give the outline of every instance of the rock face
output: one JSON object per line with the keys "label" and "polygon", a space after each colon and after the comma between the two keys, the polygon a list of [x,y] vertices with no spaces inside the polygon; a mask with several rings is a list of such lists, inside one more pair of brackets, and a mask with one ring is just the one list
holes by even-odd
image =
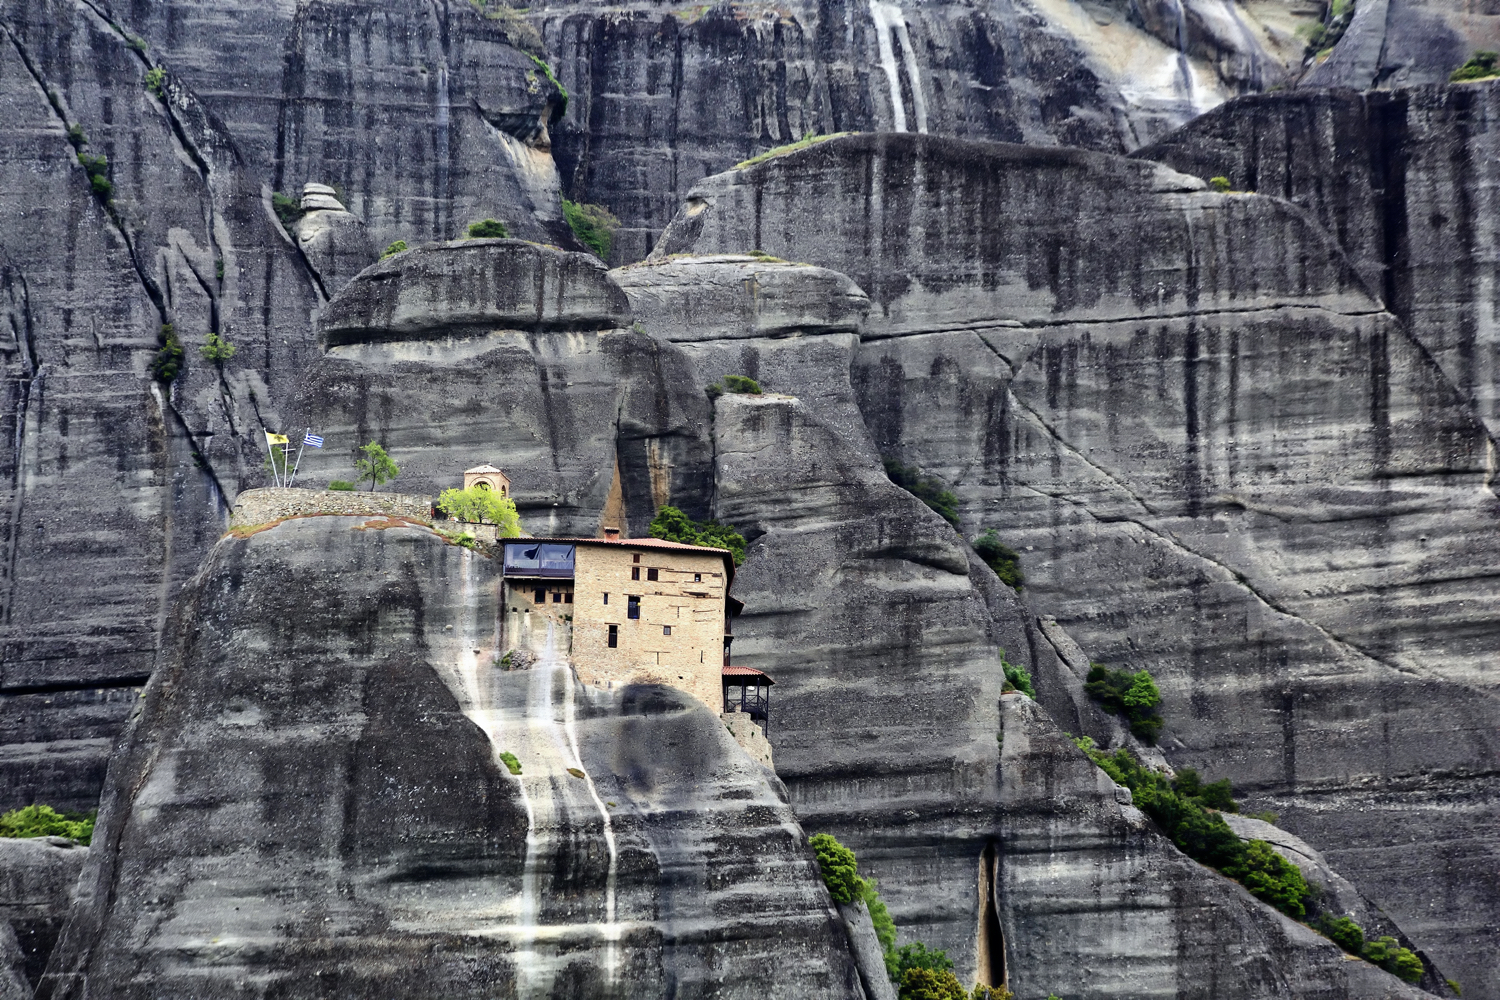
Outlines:
{"label": "rock face", "polygon": [[[40,991],[42,997],[119,996],[146,981],[153,996],[193,997],[230,990],[272,997],[315,980],[345,996],[644,996],[861,997],[847,942],[779,783],[741,753],[715,716],[668,689],[636,688],[607,692],[576,687],[566,669],[502,672],[495,666],[498,580],[490,562],[405,522],[330,516],[296,520],[216,547],[173,619],[169,662],[152,680],[139,721],[112,766],[100,828],[73,917]],[[508,746],[520,751],[522,775],[508,774],[495,756]]]}
{"label": "rock face", "polygon": [[[644,256],[693,183],[760,152],[811,135],[847,131],[913,132],[1045,145],[1066,144],[1120,152],[1133,149],[1234,94],[1273,84],[1301,54],[1301,41],[1291,36],[1299,18],[1266,5],[1168,0],[1133,3],[903,3],[805,0],[775,5],[735,3],[672,10],[652,3],[603,10],[571,0],[548,0],[529,8],[571,96],[568,112],[554,130],[559,169],[571,198],[607,204],[623,221],[613,260],[624,264]],[[1270,28],[1256,14],[1273,13]]]}
{"label": "rock face", "polygon": [[75,842],[60,838],[49,837],[29,839],[0,838],[0,996],[8,1000],[29,1000],[64,924],[88,850]]}
{"label": "rock face", "polygon": [[1498,211],[1492,199],[1482,194],[1497,183],[1495,121],[1500,118],[1500,81],[1482,82],[1363,95],[1347,91],[1308,91],[1235,100],[1138,153],[1200,176],[1224,174],[1236,188],[1263,191],[1302,204],[1320,219],[1441,368],[1448,381],[1469,400],[1493,436],[1500,433],[1500,339],[1490,318],[1500,254],[1493,223]]}
{"label": "rock face", "polygon": [[[391,239],[452,238],[478,218],[501,217],[517,237],[566,243],[546,127],[563,98],[536,61],[515,46],[535,35],[515,20],[485,18],[470,6],[317,4],[244,9],[155,2],[118,10],[80,1],[6,0],[0,14],[0,297],[3,412],[4,559],[0,559],[0,777],[8,808],[36,799],[85,810],[97,800],[106,753],[155,663],[170,602],[224,526],[227,498],[264,482],[262,430],[289,430],[286,389],[315,351],[314,311]],[[339,187],[288,232],[273,211],[273,191],[294,198],[307,180]],[[233,358],[216,364],[199,353],[212,333],[235,347]],[[166,326],[182,351],[171,382],[151,376],[168,364]]]}
{"label": "rock face", "polygon": [[[506,469],[515,484],[512,494],[527,525],[534,533],[595,535],[605,517],[643,536],[657,506],[673,496],[698,517],[705,513],[713,480],[708,403],[681,355],[631,328],[627,298],[592,257],[513,241],[482,240],[415,249],[368,269],[328,307],[324,336],[336,346],[310,367],[296,403],[304,421],[345,442],[380,440],[402,465],[399,489],[435,495],[453,484],[454,472],[487,461]],[[301,480],[311,486],[346,475],[352,456],[329,451],[304,454]]]}
{"label": "rock face", "polygon": [[[1097,661],[1153,672],[1162,688],[1170,761],[1234,780],[1239,791],[1317,848],[1464,986],[1500,981],[1486,928],[1495,921],[1493,782],[1498,705],[1484,665],[1495,631],[1489,437],[1426,351],[1380,304],[1330,236],[1310,215],[1270,198],[1207,193],[1156,166],[1091,154],[986,148],[933,139],[887,136],[836,140],[700,183],[657,251],[715,253],[742,247],[748,233],[765,252],[849,271],[875,304],[852,376],[876,448],[938,476],[958,494],[966,535],[991,526],[1022,555],[1030,607],[1053,616]],[[1433,898],[1465,900],[1437,918]]]}
{"label": "rock face", "polygon": [[[1023,983],[1044,983],[1055,995],[1267,997],[1289,996],[1415,998],[1428,996],[1367,962],[1351,960],[1333,943],[1260,903],[1238,885],[1179,854],[1129,802],[1129,792],[1117,786],[1060,733],[1033,701],[1013,692],[1002,700],[1003,741],[999,765],[1003,822],[979,866],[980,878],[991,885],[995,919],[985,927],[1006,937],[980,944],[995,963],[1003,951],[1008,973]],[[1129,950],[1130,961],[1102,961],[1093,956],[1118,955],[1122,947]]]}
{"label": "rock face", "polygon": [[1484,6],[1472,8],[1426,3],[1419,0],[1372,0],[1357,5],[1349,27],[1329,56],[1302,76],[1301,84],[1310,87],[1401,88],[1443,82],[1477,50],[1493,49],[1500,34],[1500,11]]}

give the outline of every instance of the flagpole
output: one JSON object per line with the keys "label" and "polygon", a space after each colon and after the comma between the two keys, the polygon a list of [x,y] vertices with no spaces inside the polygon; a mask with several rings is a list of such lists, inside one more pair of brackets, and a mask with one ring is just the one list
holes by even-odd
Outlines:
{"label": "flagpole", "polygon": [[263,431],[263,435],[267,444],[268,458],[272,468],[273,478],[273,484],[278,487],[281,485],[274,459],[274,446],[272,442],[270,433]]}
{"label": "flagpole", "polygon": [[305,429],[304,436],[300,445],[298,455],[288,484],[294,483],[297,471],[300,467],[300,458],[305,448],[307,436],[310,432],[310,426]]}

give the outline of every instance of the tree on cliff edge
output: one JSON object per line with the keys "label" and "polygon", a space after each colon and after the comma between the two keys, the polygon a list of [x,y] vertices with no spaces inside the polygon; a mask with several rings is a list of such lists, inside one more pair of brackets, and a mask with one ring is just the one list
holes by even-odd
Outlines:
{"label": "tree on cliff edge", "polygon": [[372,441],[359,449],[364,456],[356,461],[356,472],[359,479],[370,478],[372,492],[379,486],[394,479],[400,474],[400,470],[381,445]]}

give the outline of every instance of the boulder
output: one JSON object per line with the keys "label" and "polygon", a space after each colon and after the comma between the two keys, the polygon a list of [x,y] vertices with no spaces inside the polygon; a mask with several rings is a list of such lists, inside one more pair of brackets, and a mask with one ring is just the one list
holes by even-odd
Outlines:
{"label": "boulder", "polygon": [[366,268],[329,303],[320,320],[321,339],[328,346],[389,340],[466,336],[498,330],[545,331],[564,329],[599,330],[630,325],[628,300],[593,256],[510,239],[479,239],[427,245],[402,252]]}

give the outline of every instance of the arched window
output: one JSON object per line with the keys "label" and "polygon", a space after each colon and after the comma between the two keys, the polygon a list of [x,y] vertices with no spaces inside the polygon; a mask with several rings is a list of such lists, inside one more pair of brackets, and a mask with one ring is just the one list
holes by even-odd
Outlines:
{"label": "arched window", "polygon": [[474,485],[476,489],[485,490],[487,491],[492,489],[492,484],[485,480],[477,480]]}

